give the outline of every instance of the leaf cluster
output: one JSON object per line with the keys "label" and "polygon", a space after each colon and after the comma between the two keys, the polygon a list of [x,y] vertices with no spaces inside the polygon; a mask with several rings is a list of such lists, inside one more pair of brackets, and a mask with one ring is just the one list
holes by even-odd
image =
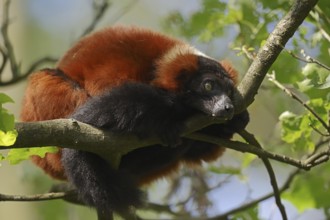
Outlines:
{"label": "leaf cluster", "polygon": [[[6,94],[0,93],[0,146],[10,146],[14,144],[18,135],[17,131],[15,129],[15,119],[14,115],[8,112],[8,110],[3,107],[3,104],[15,102],[8,96]],[[17,164],[22,161],[29,159],[33,155],[37,155],[41,157],[44,157],[46,153],[51,152],[56,152],[58,148],[54,147],[49,147],[35,148],[31,147],[33,148],[12,149],[8,151],[7,155],[0,154],[0,161],[7,160],[11,164]]]}

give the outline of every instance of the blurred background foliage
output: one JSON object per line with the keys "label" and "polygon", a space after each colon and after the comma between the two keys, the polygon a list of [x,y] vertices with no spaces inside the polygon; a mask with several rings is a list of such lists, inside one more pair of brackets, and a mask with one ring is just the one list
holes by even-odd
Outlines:
{"label": "blurred background foliage", "polygon": [[[211,56],[220,59],[229,59],[242,75],[247,69],[254,55],[262,45],[277,23],[289,9],[294,1],[278,0],[193,0],[178,1],[144,0],[136,1],[112,1],[110,7],[96,29],[115,24],[124,24],[144,26],[184,39]],[[204,219],[232,211],[271,192],[268,176],[259,159],[252,155],[240,153],[228,150],[225,156],[211,164],[204,164],[202,169],[183,168],[172,180],[159,180],[148,189],[150,201],[159,204],[169,204],[169,211],[141,211],[141,215],[150,218],[164,219],[173,218],[180,219],[184,216],[188,218],[197,217]],[[325,122],[329,122],[330,98],[330,71],[318,64],[303,61],[313,59],[326,66],[330,66],[330,5],[328,0],[321,0],[292,38],[268,73],[274,75],[277,81],[292,91],[311,107]],[[31,62],[44,56],[60,57],[77,39],[93,16],[92,0],[61,1],[21,0],[13,2],[11,14],[12,22],[10,35],[22,68],[26,68]],[[329,135],[320,122],[300,104],[291,98],[272,82],[266,78],[255,101],[249,108],[252,120],[247,129],[253,133],[267,150],[297,158],[301,158],[313,152],[329,145]],[[314,168],[310,172],[298,171],[289,165],[273,162],[280,187],[293,178],[283,196],[284,203],[290,219],[330,219],[329,189],[330,185],[330,164],[326,163]],[[0,219],[88,219],[95,218],[93,211],[60,201],[25,203],[0,203]],[[0,193],[15,194],[45,193],[54,183],[39,170],[26,161],[17,166],[9,166],[7,162],[2,162],[3,166],[0,170]],[[278,220],[280,216],[273,199],[269,198],[231,215],[230,219],[257,219]],[[5,104],[8,110],[16,115],[17,120],[25,82],[21,82],[12,86],[0,88],[0,92],[8,94],[14,99],[15,105]],[[6,158],[6,154],[2,153],[0,160]]]}

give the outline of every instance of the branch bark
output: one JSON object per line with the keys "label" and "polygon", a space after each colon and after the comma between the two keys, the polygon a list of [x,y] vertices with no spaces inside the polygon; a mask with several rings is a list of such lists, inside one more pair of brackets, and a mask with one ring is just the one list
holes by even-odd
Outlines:
{"label": "branch bark", "polygon": [[[132,150],[155,144],[161,144],[161,141],[155,137],[141,139],[133,135],[114,134],[108,131],[104,131],[83,123],[70,119],[57,119],[48,121],[16,123],[16,128],[19,134],[14,145],[8,147],[0,146],[0,150],[19,148],[53,146],[60,146],[66,148],[80,149],[98,154],[111,162],[115,158],[119,158]],[[298,160],[290,157],[269,152],[252,145],[236,141],[228,140],[195,132],[200,129],[216,122],[211,118],[203,116],[190,119],[186,124],[187,129],[184,132],[182,136],[188,138],[214,144],[245,153],[251,153],[263,158],[267,158],[295,166],[301,169],[308,170],[315,166],[328,160],[330,153],[330,149],[328,148],[314,154],[306,159]]]}
{"label": "branch bark", "polygon": [[[93,152],[103,156],[108,155],[123,155],[135,149],[159,143],[161,143],[159,139],[155,137],[145,139],[141,139],[133,135],[127,135],[117,134],[99,129],[72,119],[55,119],[55,120],[32,122],[20,122],[16,123],[15,127],[19,135],[18,136],[15,144],[9,147],[0,146],[0,149],[25,148],[29,147],[58,146]],[[199,115],[186,122],[186,129],[183,134],[191,133],[216,122],[222,122],[221,120],[217,120],[212,117],[208,117],[203,115]]]}

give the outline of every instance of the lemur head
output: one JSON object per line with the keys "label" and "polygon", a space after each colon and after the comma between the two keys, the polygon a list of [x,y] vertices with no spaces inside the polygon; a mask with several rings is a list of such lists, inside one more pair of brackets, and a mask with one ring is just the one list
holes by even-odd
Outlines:
{"label": "lemur head", "polygon": [[155,86],[177,93],[186,105],[211,116],[227,119],[232,119],[234,112],[234,106],[232,101],[237,72],[227,64],[223,65],[219,62],[209,57],[188,45],[182,44],[184,45],[177,45],[165,54],[157,63],[156,76],[152,83]]}

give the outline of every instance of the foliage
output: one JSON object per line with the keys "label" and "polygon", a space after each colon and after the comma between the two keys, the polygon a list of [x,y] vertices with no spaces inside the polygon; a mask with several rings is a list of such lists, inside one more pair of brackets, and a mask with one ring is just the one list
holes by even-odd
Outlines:
{"label": "foliage", "polygon": [[327,192],[330,186],[329,177],[330,166],[328,162],[327,164],[317,168],[311,172],[305,174],[300,176],[294,181],[292,185],[287,192],[283,195],[283,198],[287,199],[293,203],[297,208],[301,212],[307,209],[313,208],[330,209],[330,201],[329,201]]}
{"label": "foliage", "polygon": [[[17,136],[17,132],[14,127],[15,127],[15,118],[13,114],[9,113],[7,109],[3,108],[2,105],[6,103],[13,103],[13,100],[8,96],[0,92],[0,146],[10,146],[14,144]],[[9,150],[7,156],[0,154],[0,161],[7,160],[11,164],[17,164],[22,161],[29,159],[33,155],[37,155],[41,157],[44,157],[46,153],[51,152],[56,152],[58,148],[54,147],[42,147],[40,148],[33,148],[13,149]]]}
{"label": "foliage", "polygon": [[8,96],[2,93],[0,93],[0,146],[10,146],[14,143],[16,139],[17,133],[14,128],[14,123],[15,119],[13,114],[10,114],[2,105],[6,103],[13,103],[13,100]]}
{"label": "foliage", "polygon": [[[280,120],[282,124],[282,140],[288,143],[292,146],[301,150],[309,150],[311,153],[315,148],[315,136],[318,136],[315,133],[315,129],[321,129],[322,125],[310,112],[306,111],[298,115],[291,112],[286,111],[280,116]],[[328,115],[327,109],[328,111],[330,108],[330,104],[329,100],[320,98],[316,98],[308,101],[307,104],[308,105],[315,110],[316,113],[326,122]]]}
{"label": "foliage", "polygon": [[30,158],[33,155],[44,157],[46,153],[56,153],[58,150],[58,148],[54,147],[45,147],[33,148],[34,147],[30,148],[14,149],[13,149],[9,151],[6,158],[9,162],[10,164],[14,165],[19,163]]}

